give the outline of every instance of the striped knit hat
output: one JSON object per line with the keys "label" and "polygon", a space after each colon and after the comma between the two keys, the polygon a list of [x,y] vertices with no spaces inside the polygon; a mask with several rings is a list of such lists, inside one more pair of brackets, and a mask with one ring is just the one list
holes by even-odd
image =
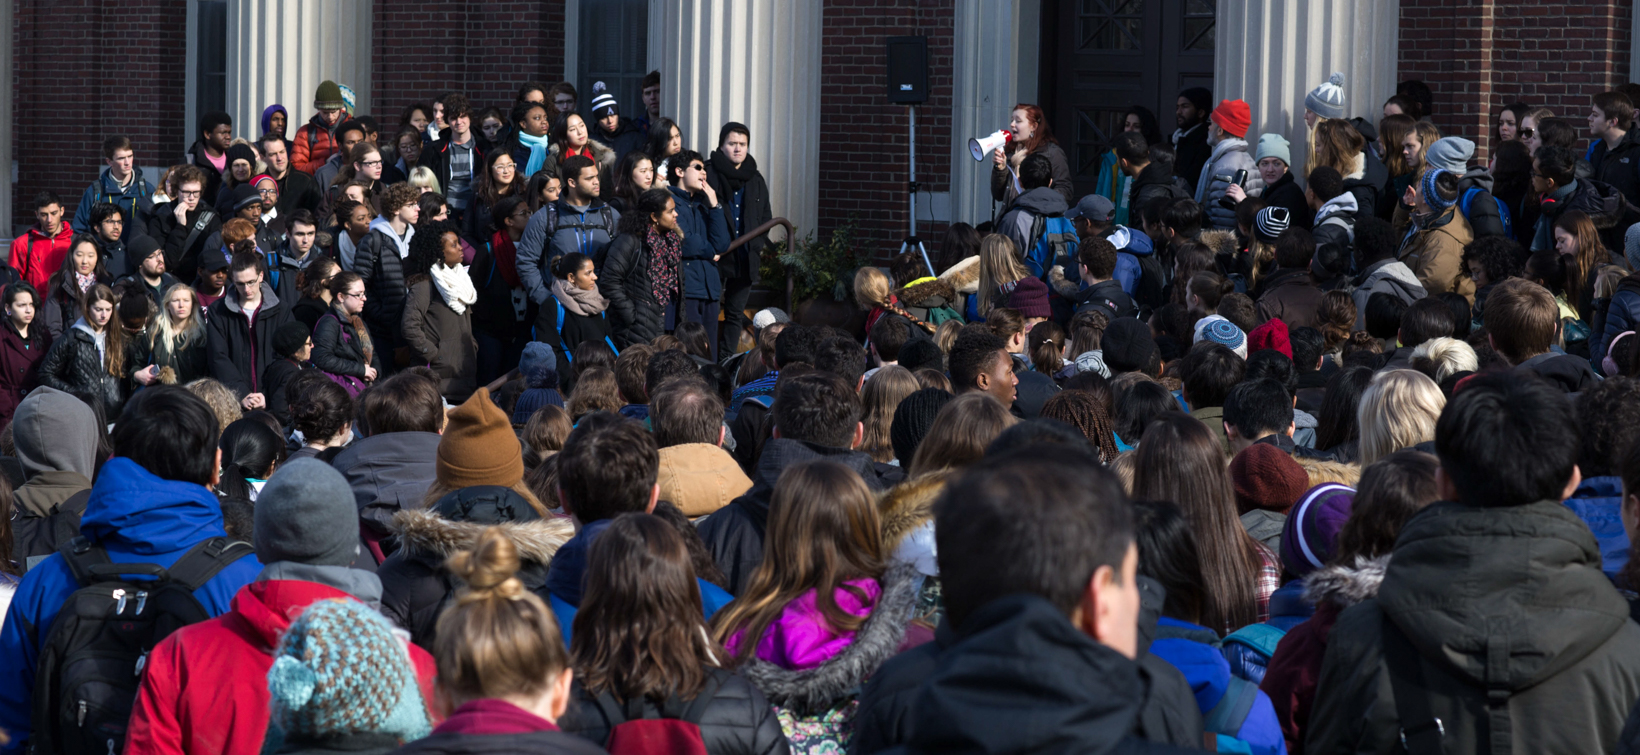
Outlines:
{"label": "striped knit hat", "polygon": [[604,81],[595,82],[593,87],[592,112],[595,119],[600,119],[609,115],[614,114],[618,111],[615,97],[608,91]]}
{"label": "striped knit hat", "polygon": [[359,733],[392,734],[407,742],[428,735],[431,729],[417,680],[406,647],[379,613],[352,599],[331,599],[311,604],[290,626],[281,639],[268,675],[272,712],[269,736],[282,740],[305,741]]}
{"label": "striped knit hat", "polygon": [[1280,555],[1285,569],[1301,577],[1325,566],[1335,553],[1338,536],[1351,512],[1356,489],[1337,483],[1325,483],[1312,488],[1303,495],[1289,513],[1280,542]]}
{"label": "striped knit hat", "polygon": [[1259,211],[1256,216],[1254,226],[1254,234],[1257,239],[1265,243],[1273,244],[1282,232],[1286,231],[1291,223],[1291,213],[1287,208],[1280,206],[1269,206]]}
{"label": "striped knit hat", "polygon": [[1443,212],[1457,202],[1455,198],[1449,201],[1440,196],[1437,186],[1437,180],[1440,175],[1450,174],[1450,171],[1439,169],[1426,170],[1421,182],[1420,193],[1425,202],[1437,213]]}
{"label": "striped knit hat", "polygon": [[1210,315],[1197,322],[1193,342],[1211,341],[1226,346],[1244,359],[1248,356],[1246,337],[1242,330],[1221,315]]}

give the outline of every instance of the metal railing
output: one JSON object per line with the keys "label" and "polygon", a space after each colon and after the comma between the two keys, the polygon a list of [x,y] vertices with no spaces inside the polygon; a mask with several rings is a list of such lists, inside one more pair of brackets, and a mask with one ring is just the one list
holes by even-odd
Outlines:
{"label": "metal railing", "polygon": [[[743,234],[732,242],[725,253],[731,252],[755,239],[759,238],[777,226],[783,226],[786,230],[786,241],[789,245],[795,242],[795,225],[790,221],[782,217],[776,217]],[[785,309],[788,315],[792,312],[794,288],[794,279],[788,270],[785,288]]]}

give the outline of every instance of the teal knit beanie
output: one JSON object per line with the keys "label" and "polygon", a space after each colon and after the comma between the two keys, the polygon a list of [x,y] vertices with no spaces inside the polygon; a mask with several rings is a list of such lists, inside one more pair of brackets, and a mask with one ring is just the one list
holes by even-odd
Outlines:
{"label": "teal knit beanie", "polygon": [[270,741],[308,741],[362,733],[391,734],[406,742],[423,737],[431,732],[425,704],[405,644],[395,636],[386,620],[376,611],[353,599],[336,599],[317,602],[305,609],[281,638],[268,678],[271,700]]}

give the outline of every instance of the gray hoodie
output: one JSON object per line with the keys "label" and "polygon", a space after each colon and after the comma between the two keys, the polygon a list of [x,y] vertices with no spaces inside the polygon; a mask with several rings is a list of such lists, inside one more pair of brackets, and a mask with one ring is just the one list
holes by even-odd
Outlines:
{"label": "gray hoodie", "polygon": [[1382,292],[1393,294],[1409,305],[1414,302],[1427,296],[1426,291],[1412,270],[1400,261],[1391,258],[1376,262],[1368,266],[1357,288],[1352,294],[1357,310],[1355,330],[1365,330],[1365,315],[1368,301],[1372,294]]}

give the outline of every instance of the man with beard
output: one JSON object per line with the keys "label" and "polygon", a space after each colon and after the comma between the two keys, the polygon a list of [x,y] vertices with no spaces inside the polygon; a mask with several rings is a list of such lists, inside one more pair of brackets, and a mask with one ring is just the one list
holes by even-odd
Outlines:
{"label": "man with beard", "polygon": [[[726,210],[731,239],[736,239],[772,219],[769,188],[755,161],[749,153],[749,129],[740,122],[728,122],[720,129],[719,146],[710,156],[706,179]],[[745,310],[751,289],[759,280],[760,254],[768,240],[765,236],[750,241],[719,259],[719,270],[723,280],[723,305],[724,325],[720,332],[720,355],[734,354],[748,322]]]}
{"label": "man with beard", "polygon": [[1176,156],[1173,173],[1185,180],[1193,188],[1199,180],[1201,170],[1211,155],[1212,149],[1208,142],[1208,137],[1211,126],[1207,122],[1212,110],[1210,90],[1200,87],[1193,87],[1181,91],[1177,100],[1175,113],[1178,127],[1172,136]]}

